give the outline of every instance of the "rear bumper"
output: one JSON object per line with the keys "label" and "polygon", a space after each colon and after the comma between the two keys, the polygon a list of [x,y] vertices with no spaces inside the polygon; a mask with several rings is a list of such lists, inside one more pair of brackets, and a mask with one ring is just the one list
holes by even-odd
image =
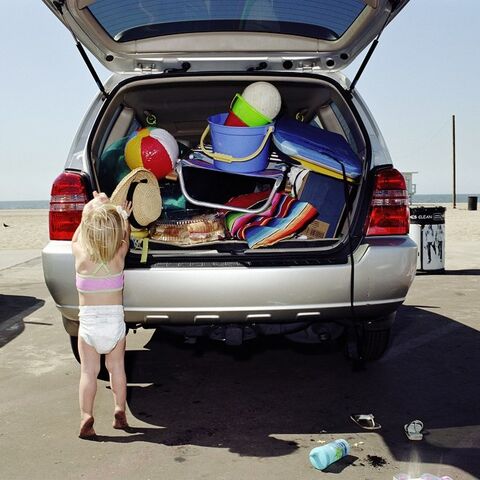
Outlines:
{"label": "rear bumper", "polygon": [[[295,267],[197,267],[187,268],[171,267],[129,269],[125,271],[125,288],[124,293],[125,319],[128,324],[149,327],[160,325],[193,325],[282,323],[324,321],[342,321],[351,316],[350,298],[351,272],[350,264],[336,265],[318,265]],[[357,249],[354,255],[354,298],[355,314],[360,318],[373,318],[383,316],[395,311],[404,300],[415,275],[417,246],[408,236],[370,238]],[[76,321],[78,312],[78,301],[74,281],[74,263],[69,242],[51,241],[42,252],[45,282],[57,306],[64,317]]]}

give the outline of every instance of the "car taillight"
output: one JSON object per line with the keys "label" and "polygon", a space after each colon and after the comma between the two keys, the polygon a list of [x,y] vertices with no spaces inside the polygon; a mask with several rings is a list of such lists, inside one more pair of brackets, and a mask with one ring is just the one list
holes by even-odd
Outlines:
{"label": "car taillight", "polygon": [[51,240],[71,240],[76,229],[80,223],[83,207],[88,202],[87,190],[81,174],[72,172],[62,172],[55,180],[52,186],[51,193],[49,216],[49,231]]}
{"label": "car taillight", "polygon": [[393,235],[401,235],[408,234],[409,230],[409,203],[408,194],[404,177],[397,169],[389,168],[376,173],[373,195],[370,206],[369,214],[366,224],[366,236]]}

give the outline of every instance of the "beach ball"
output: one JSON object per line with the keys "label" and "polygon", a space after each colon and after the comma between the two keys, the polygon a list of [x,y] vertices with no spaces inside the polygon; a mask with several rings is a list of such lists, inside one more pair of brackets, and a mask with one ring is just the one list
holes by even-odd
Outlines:
{"label": "beach ball", "polygon": [[174,169],[175,162],[177,161],[179,153],[178,145],[174,137],[168,131],[158,128],[147,127],[139,130],[134,133],[128,141],[125,147],[125,161],[130,169],[142,167],[152,172],[158,180],[163,178]]}
{"label": "beach ball", "polygon": [[242,94],[243,99],[264,116],[272,120],[277,116],[280,111],[281,105],[281,97],[277,88],[270,83],[262,81],[255,82],[247,86],[244,90]]}

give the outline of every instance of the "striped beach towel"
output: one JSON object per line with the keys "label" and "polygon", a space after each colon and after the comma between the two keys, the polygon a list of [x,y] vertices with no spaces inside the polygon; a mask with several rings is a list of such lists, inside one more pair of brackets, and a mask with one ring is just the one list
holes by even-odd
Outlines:
{"label": "striped beach towel", "polygon": [[289,238],[302,229],[317,216],[318,212],[312,205],[306,202],[301,202],[285,194],[277,193],[274,197],[270,208],[260,214],[248,214],[233,212],[229,212],[226,216],[226,224],[227,228],[233,237],[242,240],[246,240],[250,248],[256,248],[270,246],[282,240]]}

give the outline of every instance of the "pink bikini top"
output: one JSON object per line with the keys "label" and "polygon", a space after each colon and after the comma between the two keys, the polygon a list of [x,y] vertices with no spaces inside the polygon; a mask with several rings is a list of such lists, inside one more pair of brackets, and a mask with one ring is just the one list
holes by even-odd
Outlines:
{"label": "pink bikini top", "polygon": [[116,274],[108,274],[103,276],[95,275],[103,266],[109,273],[108,267],[102,263],[98,267],[91,275],[85,275],[76,273],[76,284],[77,290],[81,293],[103,293],[121,291],[124,286],[124,275],[123,271]]}

